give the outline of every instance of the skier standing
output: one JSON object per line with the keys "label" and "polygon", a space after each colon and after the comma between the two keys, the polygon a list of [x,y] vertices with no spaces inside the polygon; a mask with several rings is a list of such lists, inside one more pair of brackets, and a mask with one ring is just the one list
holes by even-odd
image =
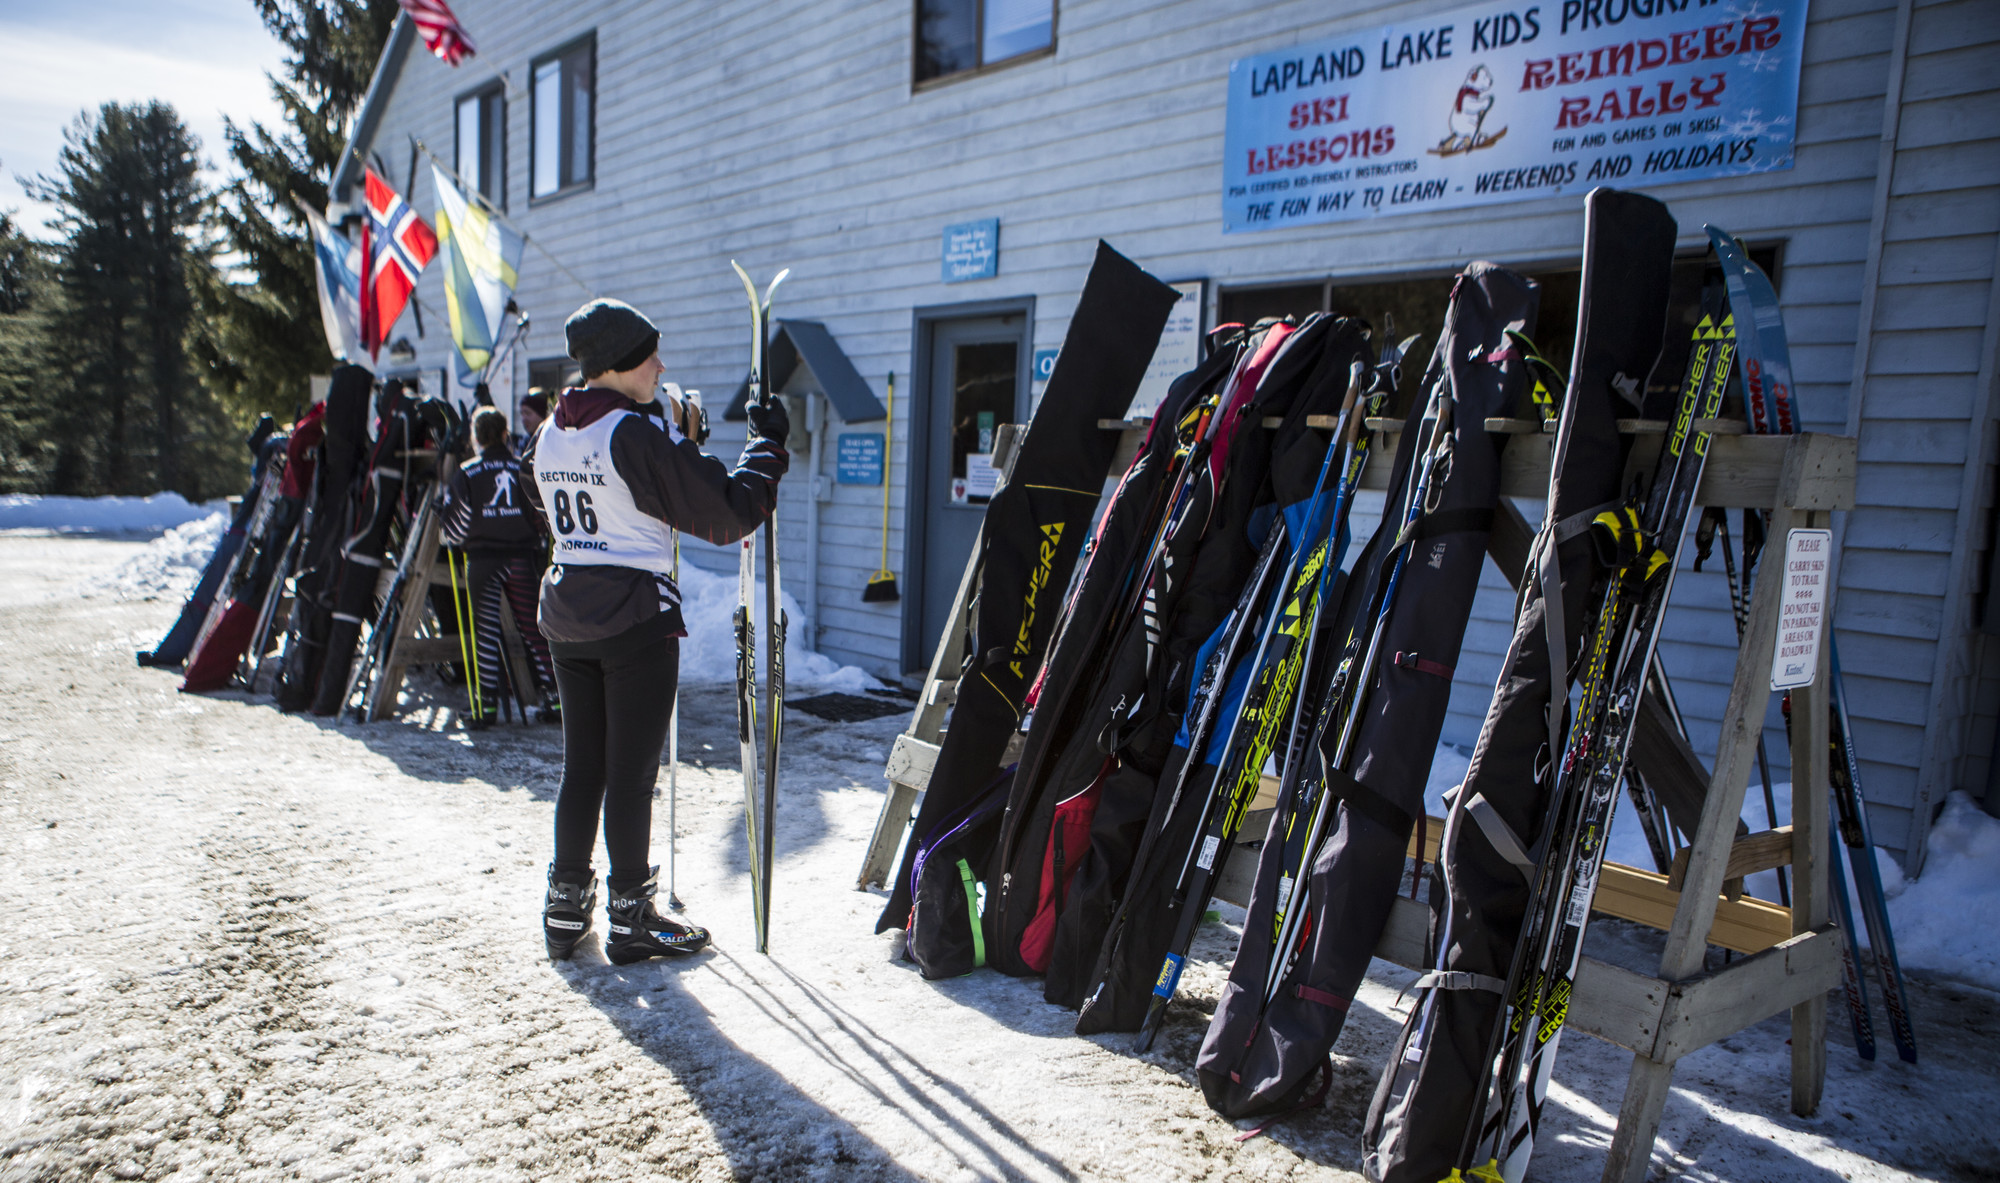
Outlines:
{"label": "skier standing", "polygon": [[566,959],[588,931],[595,897],[591,860],[601,808],[610,867],[607,877],[607,957],[618,964],[704,947],[709,933],[662,916],[654,909],[658,867],[648,864],[651,804],[678,679],[678,639],[685,634],[672,563],[670,527],[720,545],[741,539],[767,520],[776,506],[777,482],[788,467],[788,419],[779,400],[748,408],[751,434],[734,470],[704,453],[686,431],[699,413],[690,402],[661,405],[657,328],[620,300],[597,299],[580,308],[565,324],[568,354],[582,365],[584,386],[567,390],[523,454],[524,491],[541,513],[555,539],[553,564],[542,580],[539,622],[553,649],[564,708],[565,768],[556,806],[555,847],[544,908],[545,942],[551,957]]}
{"label": "skier standing", "polygon": [[546,561],[547,539],[541,519],[529,509],[522,491],[521,464],[508,444],[506,417],[494,407],[481,407],[472,418],[472,434],[480,453],[453,471],[447,483],[443,507],[442,535],[445,543],[463,549],[467,557],[467,585],[472,608],[479,694],[477,710],[465,720],[468,731],[489,728],[497,717],[500,671],[503,658],[501,611],[502,595],[511,607],[529,657],[536,688],[541,697],[542,718],[552,722],[561,719],[549,646],[536,624],[535,589]]}

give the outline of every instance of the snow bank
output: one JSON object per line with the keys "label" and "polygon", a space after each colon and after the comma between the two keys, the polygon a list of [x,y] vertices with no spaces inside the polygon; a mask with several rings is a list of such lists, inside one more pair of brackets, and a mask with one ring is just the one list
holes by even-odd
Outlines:
{"label": "snow bank", "polygon": [[[682,609],[689,635],[681,641],[680,678],[684,684],[733,682],[736,676],[733,617],[738,598],[736,578],[717,575],[684,562],[681,568]],[[781,595],[783,609],[793,631],[786,647],[785,673],[788,696],[794,691],[860,693],[883,686],[880,681],[857,667],[840,665],[827,657],[803,646],[797,632],[805,618],[798,602],[787,592]],[[762,621],[764,598],[761,581],[753,602],[761,671],[765,633]]]}
{"label": "snow bank", "polygon": [[1895,861],[1885,852],[1878,852],[1899,961],[1905,969],[1923,969],[2000,990],[2000,931],[1993,922],[2000,913],[2000,820],[1986,814],[1967,793],[1953,791],[1926,841],[1927,856],[1922,877],[1905,882]]}
{"label": "snow bank", "polygon": [[36,529],[80,533],[141,532],[172,529],[222,511],[225,503],[218,501],[205,504],[193,504],[174,492],[145,497],[82,497],[19,495],[0,496],[0,529]]}
{"label": "snow bank", "polygon": [[78,584],[78,593],[84,597],[109,596],[123,600],[183,599],[193,590],[227,526],[228,514],[218,511],[176,527],[145,545],[140,552],[109,572]]}

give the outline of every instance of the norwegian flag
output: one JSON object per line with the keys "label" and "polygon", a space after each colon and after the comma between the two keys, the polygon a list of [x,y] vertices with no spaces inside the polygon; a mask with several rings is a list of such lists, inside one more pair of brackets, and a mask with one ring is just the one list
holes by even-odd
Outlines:
{"label": "norwegian flag", "polygon": [[466,58],[476,54],[475,45],[445,0],[398,0],[400,7],[411,16],[431,53],[447,64],[456,67]]}
{"label": "norwegian flag", "polygon": [[365,171],[367,217],[363,229],[363,254],[367,278],[363,291],[361,314],[361,345],[375,356],[406,305],[420,273],[436,252],[437,240],[433,231],[389,185],[370,168]]}

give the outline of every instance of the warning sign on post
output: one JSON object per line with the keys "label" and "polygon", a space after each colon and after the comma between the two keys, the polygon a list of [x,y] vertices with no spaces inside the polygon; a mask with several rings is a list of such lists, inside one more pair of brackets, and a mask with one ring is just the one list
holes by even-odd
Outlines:
{"label": "warning sign on post", "polygon": [[1789,531],[1784,557],[1781,605],[1771,676],[1771,690],[1780,691],[1811,685],[1816,676],[1824,628],[1830,567],[1831,533],[1828,529],[1799,529]]}

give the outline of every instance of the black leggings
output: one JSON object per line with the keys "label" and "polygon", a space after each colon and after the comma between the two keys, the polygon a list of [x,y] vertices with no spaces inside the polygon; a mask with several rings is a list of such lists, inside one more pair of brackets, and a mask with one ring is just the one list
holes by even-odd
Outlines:
{"label": "black leggings", "polygon": [[563,704],[564,772],[555,809],[555,869],[580,873],[589,869],[595,845],[600,804],[610,865],[609,884],[619,888],[636,888],[648,877],[652,797],[667,736],[678,671],[678,637],[667,637],[608,658],[555,657],[555,673]]}

